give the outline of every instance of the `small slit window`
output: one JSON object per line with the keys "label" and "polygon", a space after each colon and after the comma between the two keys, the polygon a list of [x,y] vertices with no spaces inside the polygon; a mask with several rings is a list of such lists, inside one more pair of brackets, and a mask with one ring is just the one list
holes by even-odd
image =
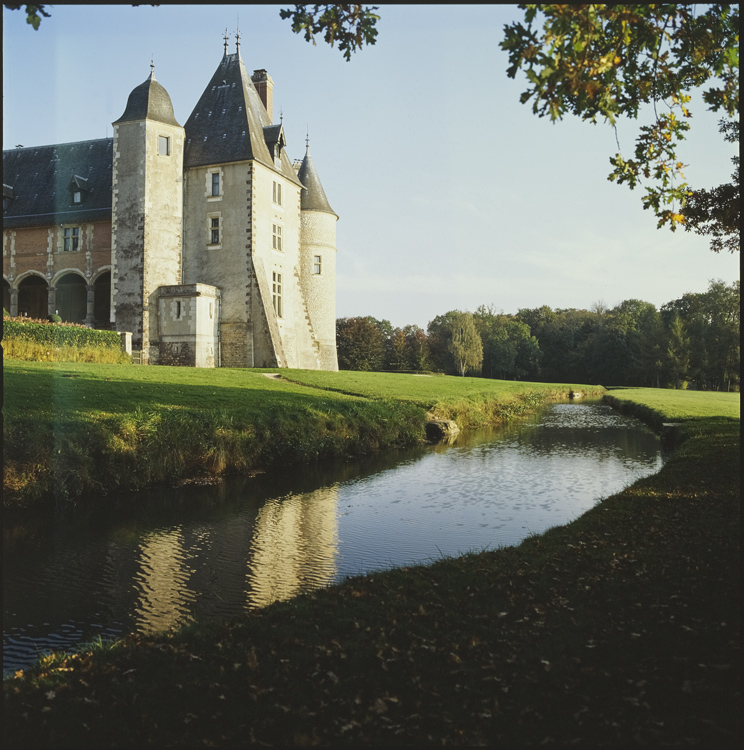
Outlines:
{"label": "small slit window", "polygon": [[315,255],[313,258],[313,275],[320,275],[322,271],[322,257],[319,255]]}

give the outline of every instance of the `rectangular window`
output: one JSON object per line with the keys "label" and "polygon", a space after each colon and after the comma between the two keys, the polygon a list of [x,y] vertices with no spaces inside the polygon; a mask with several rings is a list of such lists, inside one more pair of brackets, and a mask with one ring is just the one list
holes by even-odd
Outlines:
{"label": "rectangular window", "polygon": [[220,174],[217,172],[213,172],[211,179],[211,196],[220,196]]}
{"label": "rectangular window", "polygon": [[77,204],[81,203],[81,192],[76,190],[73,194],[73,201],[76,205]]}
{"label": "rectangular window", "polygon": [[282,185],[274,180],[273,185],[273,201],[275,204],[282,205]]}
{"label": "rectangular window", "polygon": [[69,227],[64,229],[63,238],[64,236],[64,241],[63,250],[66,252],[73,252],[79,250],[79,227]]}
{"label": "rectangular window", "polygon": [[216,245],[220,244],[220,221],[219,217],[212,217],[210,220],[210,245]]}
{"label": "rectangular window", "polygon": [[320,255],[314,255],[313,258],[313,275],[320,275],[322,268],[322,260]]}
{"label": "rectangular window", "polygon": [[164,136],[160,135],[158,138],[158,154],[165,156],[170,156],[170,139],[168,136]]}
{"label": "rectangular window", "polygon": [[283,313],[282,296],[282,274],[274,271],[272,275],[272,298],[274,310],[277,317],[281,318]]}
{"label": "rectangular window", "polygon": [[278,251],[282,251],[282,226],[273,223],[272,228],[272,233],[273,249]]}
{"label": "rectangular window", "polygon": [[181,318],[181,301],[176,301],[176,318],[179,319]]}

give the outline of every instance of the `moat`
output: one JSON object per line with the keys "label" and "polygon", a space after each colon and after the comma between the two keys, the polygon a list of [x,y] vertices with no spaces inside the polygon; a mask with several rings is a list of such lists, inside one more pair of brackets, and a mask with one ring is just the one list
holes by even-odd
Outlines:
{"label": "moat", "polygon": [[504,428],[461,434],[452,445],[425,446],[402,453],[319,467],[291,467],[277,476],[231,477],[214,486],[196,486],[112,496],[88,509],[62,509],[53,517],[6,521],[4,528],[4,673],[24,668],[49,649],[74,649],[80,642],[172,627],[193,620],[229,616],[356,575],[387,567],[429,562],[440,557],[516,544],[527,536],[573,520],[601,499],[660,469],[665,458],[658,437],[646,426],[598,402],[556,404]]}

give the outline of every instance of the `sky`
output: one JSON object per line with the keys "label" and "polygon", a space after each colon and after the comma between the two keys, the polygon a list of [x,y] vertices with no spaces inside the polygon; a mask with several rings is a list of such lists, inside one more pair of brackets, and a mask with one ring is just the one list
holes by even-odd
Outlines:
{"label": "sky", "polygon": [[[516,5],[379,5],[378,42],[353,54],[350,62],[320,39],[315,47],[293,32],[276,5],[51,6],[38,31],[26,24],[24,12],[3,10],[3,149],[112,137],[112,122],[123,114],[130,91],[148,78],[153,60],[156,77],[171,96],[177,121],[183,126],[222,59],[225,29],[229,35],[229,52],[235,52],[235,31],[240,30],[240,54],[249,72],[264,67],[274,81],[274,122],[282,112],[289,157],[302,159],[308,134],[312,157],[330,204],[337,214],[337,317],[373,316],[399,326],[415,324],[425,328],[434,317],[454,309],[475,311],[481,304],[509,314],[536,307],[591,309],[597,302],[611,308],[625,299],[640,299],[660,306],[689,292],[704,292],[713,278],[730,283],[739,278],[739,254],[712,253],[707,238],[681,231],[657,230],[654,214],[641,208],[641,193],[609,182],[610,158],[618,151],[613,128],[567,119],[554,124],[518,102],[527,80],[507,78],[507,55],[499,47],[505,25],[522,17]],[[729,180],[735,150],[718,135],[717,120],[697,95],[693,99],[693,127],[682,151],[689,183],[708,188]],[[624,156],[631,156],[639,122],[619,121],[617,136]]]}

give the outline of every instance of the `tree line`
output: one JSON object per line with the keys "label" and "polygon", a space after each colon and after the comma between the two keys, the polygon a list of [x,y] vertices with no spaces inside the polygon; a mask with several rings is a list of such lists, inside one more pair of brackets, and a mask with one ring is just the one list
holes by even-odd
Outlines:
{"label": "tree line", "polygon": [[542,382],[580,382],[591,384],[680,388],[738,392],[740,384],[740,282],[711,281],[705,293],[687,293],[657,309],[653,304],[635,299],[626,300],[611,309],[599,302],[587,309],[523,308],[514,315],[481,305],[474,313],[452,310],[430,320],[426,331],[413,324],[400,328],[370,316],[337,319],[337,347],[340,370],[429,372]]}

